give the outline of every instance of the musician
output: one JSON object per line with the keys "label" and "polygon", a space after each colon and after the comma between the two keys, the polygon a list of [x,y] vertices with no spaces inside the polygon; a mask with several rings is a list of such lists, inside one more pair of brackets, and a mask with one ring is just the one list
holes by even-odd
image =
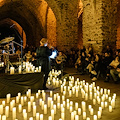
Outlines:
{"label": "musician", "polygon": [[41,66],[41,71],[44,72],[45,76],[44,79],[43,88],[44,90],[48,89],[46,86],[46,84],[48,76],[50,69],[50,60],[49,55],[50,57],[52,53],[52,49],[51,48],[53,47],[49,46],[48,48],[47,43],[47,39],[46,38],[42,38],[40,42],[40,46],[37,48],[36,52],[37,62],[38,66]]}

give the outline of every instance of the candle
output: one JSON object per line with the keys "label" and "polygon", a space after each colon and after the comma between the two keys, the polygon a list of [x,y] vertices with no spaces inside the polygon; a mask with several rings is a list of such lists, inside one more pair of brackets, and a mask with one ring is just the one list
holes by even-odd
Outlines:
{"label": "candle", "polygon": [[78,115],[81,115],[81,108],[78,108]]}
{"label": "candle", "polygon": [[52,120],[54,120],[54,110],[52,108],[51,112]]}
{"label": "candle", "polygon": [[14,107],[12,111],[12,114],[13,120],[16,119],[16,107]]}
{"label": "candle", "polygon": [[36,93],[36,98],[40,97],[39,96],[39,93]]}
{"label": "candle", "polygon": [[71,104],[67,103],[67,109],[69,109],[70,105]]}
{"label": "candle", "polygon": [[16,103],[19,103],[19,96],[16,96]]}
{"label": "candle", "polygon": [[90,94],[89,99],[92,100],[92,92],[90,92]]}
{"label": "candle", "polygon": [[92,107],[90,110],[90,115],[93,115],[93,111],[94,111]]}
{"label": "candle", "polygon": [[109,105],[109,112],[112,112],[112,107],[113,106]]}
{"label": "candle", "polygon": [[86,110],[86,104],[83,100],[82,102],[82,108],[85,113]]}
{"label": "candle", "polygon": [[[41,109],[43,110],[44,108],[44,101],[42,101]],[[51,102],[52,102],[52,101],[51,100]]]}
{"label": "candle", "polygon": [[24,113],[23,116],[24,120],[27,120],[27,113]]}
{"label": "candle", "polygon": [[70,106],[70,114],[72,112],[73,108],[74,107]]}
{"label": "candle", "polygon": [[10,101],[11,94],[8,94],[6,95],[7,99],[7,103],[11,102]]}
{"label": "candle", "polygon": [[3,105],[0,105],[0,115],[4,114],[3,113]]}
{"label": "candle", "polygon": [[57,103],[57,108],[60,109],[60,103]]}
{"label": "candle", "polygon": [[66,100],[65,99],[65,96],[62,96],[62,101]]}
{"label": "candle", "polygon": [[55,115],[56,113],[56,105],[53,105],[54,113]]}
{"label": "candle", "polygon": [[107,107],[108,103],[106,101],[105,103],[105,107]]}
{"label": "candle", "polygon": [[78,108],[78,103],[76,101],[75,106],[75,110],[79,109]]}
{"label": "candle", "polygon": [[6,106],[5,109],[5,113],[6,117],[9,117],[9,106]]}
{"label": "candle", "polygon": [[33,117],[37,116],[36,115],[36,106],[33,106]]}
{"label": "candle", "polygon": [[2,120],[6,120],[6,116],[4,114],[2,117]]}
{"label": "candle", "polygon": [[86,112],[83,112],[83,119],[86,119]]}
{"label": "candle", "polygon": [[60,103],[60,96],[58,96],[57,99],[57,103]]}
{"label": "candle", "polygon": [[40,120],[43,120],[43,114],[40,114]]}
{"label": "candle", "polygon": [[108,95],[110,95],[110,90],[108,88]]}
{"label": "candle", "polygon": [[93,116],[94,120],[97,120],[97,115],[95,115]]}
{"label": "candle", "polygon": [[93,105],[97,104],[96,103],[96,99],[93,99]]}
{"label": "candle", "polygon": [[104,102],[101,102],[101,107],[104,108]]}
{"label": "candle", "polygon": [[53,91],[50,91],[50,97],[52,97],[53,93]]}
{"label": "candle", "polygon": [[45,103],[44,108],[44,114],[47,114],[47,105]]}
{"label": "candle", "polygon": [[76,90],[76,97],[78,97],[78,90]]}
{"label": "candle", "polygon": [[30,117],[29,120],[33,120],[33,117]]}
{"label": "candle", "polygon": [[29,100],[28,105],[28,112],[31,112],[31,102]]}
{"label": "candle", "polygon": [[74,120],[74,112],[71,112],[71,120]]}
{"label": "candle", "polygon": [[72,91],[70,89],[69,93],[69,97],[73,96],[72,95]]}
{"label": "candle", "polygon": [[49,115],[48,120],[53,120],[51,115],[50,117]]}
{"label": "candle", "polygon": [[36,120],[39,120],[39,113],[36,113]]}
{"label": "candle", "polygon": [[61,116],[62,120],[64,120],[65,117],[65,113],[61,113]]}
{"label": "candle", "polygon": [[18,109],[19,113],[22,112],[22,106],[23,105],[19,104]]}
{"label": "candle", "polygon": [[101,111],[98,111],[98,117],[100,120],[101,116]]}
{"label": "candle", "polygon": [[19,74],[20,74],[22,70],[20,65],[19,67],[19,71],[18,69]]}
{"label": "candle", "polygon": [[91,110],[92,106],[93,105],[89,105],[88,107],[89,111]]}
{"label": "candle", "polygon": [[14,74],[14,67],[10,67],[10,74]]}
{"label": "candle", "polygon": [[21,104],[23,107],[24,103],[24,99],[25,98],[21,97]]}
{"label": "candle", "polygon": [[101,112],[102,115],[102,107],[99,107],[99,111]]}
{"label": "candle", "polygon": [[2,101],[2,104],[4,108],[5,106],[5,101]]}
{"label": "candle", "polygon": [[79,120],[79,116],[77,115],[75,115],[75,120]]}
{"label": "candle", "polygon": [[57,98],[55,93],[54,96],[54,101],[56,101],[56,97]]}
{"label": "candle", "polygon": [[90,120],[90,118],[88,116],[86,120]]}

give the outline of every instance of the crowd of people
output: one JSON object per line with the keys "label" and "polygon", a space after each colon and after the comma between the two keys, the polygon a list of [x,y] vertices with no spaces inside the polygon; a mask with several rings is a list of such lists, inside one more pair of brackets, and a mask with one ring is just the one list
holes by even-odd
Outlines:
{"label": "crowd of people", "polygon": [[[54,58],[52,58],[50,59],[51,63],[51,68],[54,68],[58,70],[63,70],[63,68],[64,66],[69,67],[75,67],[77,70],[78,74],[84,75],[85,74],[89,74],[90,78],[94,81],[97,80],[100,75],[104,78],[105,78],[105,82],[109,82],[110,79],[113,79],[115,83],[118,83],[120,76],[120,50],[116,50],[114,53],[113,50],[109,47],[111,46],[106,46],[106,49],[102,51],[102,54],[99,54],[95,52],[92,46],[93,45],[89,45],[88,49],[87,47],[86,49],[84,45],[82,49],[78,50],[71,49],[70,52],[66,51],[67,52],[59,51],[58,50],[57,56]],[[37,48],[33,48],[30,51],[27,45],[26,48],[24,50],[24,54],[23,58],[25,61],[29,61],[33,63],[36,67],[37,63],[37,54],[39,53],[36,53]],[[17,51],[20,55],[20,51],[19,48],[16,52],[17,54]]]}

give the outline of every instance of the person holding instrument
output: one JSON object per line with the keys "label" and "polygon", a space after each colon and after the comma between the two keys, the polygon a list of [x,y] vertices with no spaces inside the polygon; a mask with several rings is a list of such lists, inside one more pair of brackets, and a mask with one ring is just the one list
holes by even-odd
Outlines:
{"label": "person holding instrument", "polygon": [[52,52],[52,48],[51,50],[52,47],[47,45],[48,43],[47,44],[47,39],[46,38],[42,38],[40,41],[40,45],[37,49],[36,51],[37,65],[40,66],[41,66],[41,71],[44,72],[45,76],[44,77],[43,89],[45,90],[49,88],[46,87],[46,81],[47,83],[48,76],[50,69],[50,60],[49,56],[51,56]]}

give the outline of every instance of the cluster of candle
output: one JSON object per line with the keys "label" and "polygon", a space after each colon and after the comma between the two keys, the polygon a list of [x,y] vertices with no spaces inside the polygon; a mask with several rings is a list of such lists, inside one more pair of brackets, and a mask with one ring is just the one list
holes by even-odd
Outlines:
{"label": "cluster of candle", "polygon": [[[33,64],[29,62],[23,62],[23,68],[27,74],[28,73],[41,72],[41,66],[37,67],[33,66]],[[15,68],[14,67],[10,67],[10,74],[14,74],[15,72]],[[21,74],[22,73],[22,69],[21,64],[18,68],[18,73]]]}
{"label": "cluster of candle", "polygon": [[[95,82],[94,82],[90,84],[86,82],[85,81],[85,80],[80,81],[78,77],[75,81],[74,76],[69,76],[69,81],[67,82],[65,78],[62,82],[62,80],[56,79],[60,72],[52,70],[49,75],[50,78],[52,73],[52,78],[53,82],[52,83],[56,86],[60,86],[60,92],[58,93],[59,92],[50,91],[49,93],[44,91],[45,90],[38,90],[33,96],[30,88],[26,93],[26,95],[22,96],[20,92],[15,98],[11,98],[11,94],[7,94],[6,99],[6,100],[1,102],[0,109],[0,120],[5,120],[11,118],[9,119],[18,120],[19,118],[20,117],[15,114],[18,113],[22,116],[21,117],[20,119],[25,120],[34,120],[32,119],[41,120],[65,120],[65,118],[72,120],[79,120],[81,119],[86,120],[90,120],[92,117],[92,120],[97,120],[101,118],[102,117],[103,109],[108,109],[108,112],[112,112],[115,107],[116,94],[111,94],[110,90],[101,88],[99,86],[95,86]],[[55,82],[59,80],[60,81],[59,83]],[[74,101],[71,99],[74,98]]]}
{"label": "cluster of candle", "polygon": [[0,67],[4,67],[4,62],[0,62]]}

